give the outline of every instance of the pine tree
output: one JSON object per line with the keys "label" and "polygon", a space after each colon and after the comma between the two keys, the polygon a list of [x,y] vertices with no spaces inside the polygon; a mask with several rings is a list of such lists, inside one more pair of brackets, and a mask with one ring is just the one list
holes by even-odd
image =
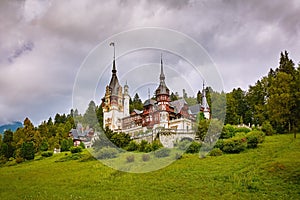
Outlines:
{"label": "pine tree", "polygon": [[91,127],[95,127],[98,123],[96,112],[96,105],[94,101],[90,101],[90,102],[86,111],[84,115],[83,116],[83,120],[84,124],[89,125]]}

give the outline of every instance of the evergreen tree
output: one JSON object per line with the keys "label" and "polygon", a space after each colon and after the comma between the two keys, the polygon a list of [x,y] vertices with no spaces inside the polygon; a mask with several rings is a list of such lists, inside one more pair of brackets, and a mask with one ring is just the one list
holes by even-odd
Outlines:
{"label": "evergreen tree", "polygon": [[202,102],[202,95],[200,91],[201,90],[198,90],[197,95],[197,104],[201,104]]}
{"label": "evergreen tree", "polygon": [[236,102],[233,96],[232,92],[226,94],[226,113],[225,124],[238,124],[239,120],[239,115],[238,117],[237,111]]}
{"label": "evergreen tree", "polygon": [[270,95],[268,99],[267,106],[269,118],[272,124],[279,133],[283,133],[287,130],[290,132],[293,127],[295,118],[294,120],[293,110],[296,106],[296,100],[294,94],[295,83],[293,80],[293,76],[284,72],[278,72],[269,89]]}
{"label": "evergreen tree", "polygon": [[143,104],[138,94],[139,93],[136,93],[132,102],[130,100],[129,104],[130,102],[129,108],[130,106],[130,112],[131,112],[135,109],[139,110],[143,110]]}
{"label": "evergreen tree", "polygon": [[173,101],[178,100],[178,97],[172,92],[170,96],[170,100]]}
{"label": "evergreen tree", "polygon": [[13,132],[10,130],[6,130],[4,133],[3,140],[1,146],[1,150],[0,155],[1,155],[7,158],[8,160],[9,158],[14,156],[15,148],[15,146],[13,140]]}
{"label": "evergreen tree", "polygon": [[101,129],[102,131],[103,129],[103,110],[101,105],[99,106],[97,106],[96,109],[96,114],[99,126]]}
{"label": "evergreen tree", "polygon": [[86,111],[84,115],[83,116],[83,120],[84,124],[88,125],[93,128],[94,127],[98,124],[98,121],[96,113],[96,105],[94,101],[90,101],[90,102]]}
{"label": "evergreen tree", "polygon": [[215,91],[211,93],[211,104],[210,108],[211,112],[213,118],[216,118],[220,120],[224,121],[226,114],[226,94],[223,92],[220,93]]}
{"label": "evergreen tree", "polygon": [[34,145],[33,142],[25,142],[22,144],[21,151],[21,157],[26,160],[33,160],[35,155]]}

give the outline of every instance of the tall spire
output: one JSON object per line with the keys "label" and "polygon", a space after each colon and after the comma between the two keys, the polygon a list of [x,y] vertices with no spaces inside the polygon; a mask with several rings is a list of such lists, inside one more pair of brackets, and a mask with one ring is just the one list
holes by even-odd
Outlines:
{"label": "tall spire", "polygon": [[112,95],[118,95],[119,87],[120,87],[117,76],[116,72],[117,73],[115,61],[115,44],[116,43],[112,42],[111,41],[110,46],[113,46],[114,50],[113,58],[112,75],[112,77],[109,85],[111,92]]}
{"label": "tall spire", "polygon": [[112,73],[115,74],[116,74],[117,70],[116,71],[115,58],[115,44],[116,43],[112,42],[111,41],[110,46],[113,46],[113,66]]}
{"label": "tall spire", "polygon": [[162,56],[162,52],[161,54],[161,67],[160,80],[161,82],[165,80],[165,76],[163,70],[163,65]]}
{"label": "tall spire", "polygon": [[159,80],[160,78],[160,82],[159,86],[156,91],[156,95],[165,94],[169,95],[169,90],[166,85],[165,81],[165,77],[163,69],[162,53],[161,55],[161,64],[160,75]]}
{"label": "tall spire", "polygon": [[202,106],[205,110],[209,108],[209,106],[207,102],[206,95],[205,84],[203,80],[203,84],[202,99],[202,103],[201,108]]}

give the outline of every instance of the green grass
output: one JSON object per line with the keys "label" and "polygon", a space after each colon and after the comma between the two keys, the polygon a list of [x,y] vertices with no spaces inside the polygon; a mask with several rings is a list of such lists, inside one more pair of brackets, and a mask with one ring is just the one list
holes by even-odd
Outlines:
{"label": "green grass", "polygon": [[[91,158],[86,150],[80,156],[62,153],[49,158],[36,158],[36,160],[15,165],[11,162],[0,168],[0,199],[125,199],[300,199],[300,139],[293,140],[293,135],[278,135],[267,137],[264,143],[256,149],[247,150],[239,154],[223,154],[222,156],[199,159],[197,155],[184,155],[182,159],[176,161],[170,165],[154,172],[135,174],[114,170]],[[127,165],[132,165],[140,160],[136,157],[134,162]]]}

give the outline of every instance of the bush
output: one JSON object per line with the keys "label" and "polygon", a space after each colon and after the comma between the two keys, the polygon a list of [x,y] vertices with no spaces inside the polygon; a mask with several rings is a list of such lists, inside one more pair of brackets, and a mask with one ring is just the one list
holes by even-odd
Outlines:
{"label": "bush", "polygon": [[16,157],[16,163],[20,163],[24,161],[25,160],[21,157]]}
{"label": "bush", "polygon": [[181,150],[187,150],[187,149],[191,143],[191,142],[187,140],[184,140],[178,143],[178,149]]}
{"label": "bush", "polygon": [[116,158],[118,153],[117,149],[108,147],[106,147],[101,149],[100,149],[96,156],[97,159],[105,159]]}
{"label": "bush", "polygon": [[158,150],[158,149],[163,147],[163,146],[159,140],[154,140],[152,143],[152,148],[151,146],[152,151],[154,151]]}
{"label": "bush", "polygon": [[53,153],[52,151],[44,151],[46,152],[42,152],[41,155],[41,156],[46,157],[50,157],[54,154]]}
{"label": "bush", "polygon": [[134,141],[130,141],[130,142],[127,147],[127,151],[135,151],[139,149],[139,145]]}
{"label": "bush", "polygon": [[274,134],[275,132],[272,126],[269,121],[264,121],[262,125],[262,128],[261,128],[264,133],[268,136],[270,136]]}
{"label": "bush", "polygon": [[154,152],[155,157],[160,158],[164,157],[168,157],[170,154],[171,150],[167,148],[162,148]]}
{"label": "bush", "polygon": [[197,142],[193,141],[189,146],[187,150],[186,149],[186,153],[198,153],[201,147],[201,144]]}
{"label": "bush", "polygon": [[148,154],[143,154],[142,156],[142,160],[145,162],[150,160],[150,155]]}
{"label": "bush", "polygon": [[215,148],[223,149],[224,144],[223,139],[219,139],[216,143],[214,147]]}
{"label": "bush", "polygon": [[264,140],[265,135],[264,132],[260,131],[253,131],[249,132],[246,136],[248,149],[249,148],[256,148],[258,144],[258,143],[262,143]]}
{"label": "bush", "polygon": [[80,146],[72,146],[70,149],[71,153],[78,153],[82,152],[82,147]]}
{"label": "bush", "polygon": [[135,158],[134,155],[130,155],[126,157],[127,162],[134,162]]}
{"label": "bush", "polygon": [[180,153],[176,153],[175,156],[176,161],[177,160],[182,158],[182,155]]}
{"label": "bush", "polygon": [[223,127],[220,138],[223,139],[225,139],[233,137],[235,133],[235,129],[234,126],[230,125],[231,124],[227,124]]}
{"label": "bush", "polygon": [[83,142],[82,143],[81,141],[79,146],[83,149],[85,149],[85,146]]}
{"label": "bush", "polygon": [[246,133],[244,132],[236,132],[235,135],[235,137],[244,137],[245,138],[246,137]]}
{"label": "bush", "polygon": [[244,132],[242,133],[247,133],[251,131],[251,129],[246,127],[236,127],[234,131],[235,133]]}
{"label": "bush", "polygon": [[146,140],[142,140],[140,144],[139,145],[139,151],[141,152],[145,152],[146,147],[148,143]]}
{"label": "bush", "polygon": [[222,150],[218,148],[214,148],[209,154],[211,156],[221,156],[223,154]]}
{"label": "bush", "polygon": [[153,149],[152,150],[152,145],[148,143],[145,147],[143,152],[146,152],[147,153],[152,151]]}
{"label": "bush", "polygon": [[247,146],[247,142],[246,138],[242,137],[235,137],[228,139],[224,139],[223,142],[223,146],[222,151],[228,153],[239,153],[244,150],[245,150]]}
{"label": "bush", "polygon": [[71,139],[64,139],[60,142],[61,152],[68,151],[70,150],[73,145],[73,140]]}

